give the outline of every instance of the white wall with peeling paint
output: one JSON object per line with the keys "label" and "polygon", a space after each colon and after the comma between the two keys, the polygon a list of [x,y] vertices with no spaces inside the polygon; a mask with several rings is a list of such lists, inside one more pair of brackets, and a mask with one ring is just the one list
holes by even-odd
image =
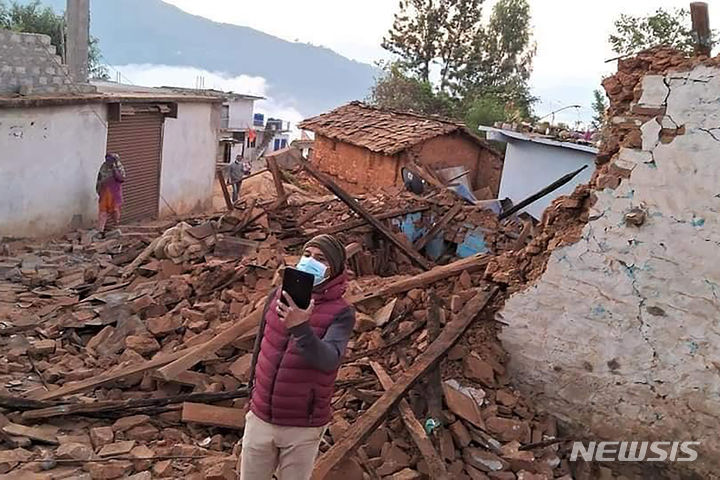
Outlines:
{"label": "white wall with peeling paint", "polygon": [[97,201],[95,182],[98,169],[104,158],[107,134],[105,105],[73,105],[36,108],[0,109],[0,236],[34,236],[64,231],[69,228],[74,215],[80,215],[86,224],[94,222],[96,217]]}
{"label": "white wall with peeling paint", "polygon": [[[601,190],[579,243],[553,251],[545,274],[530,288],[509,298],[502,314],[508,325],[500,336],[512,359],[510,366],[519,386],[536,394],[537,401],[564,420],[587,429],[591,437],[612,440],[699,440],[701,457],[688,467],[702,473],[717,472],[720,460],[720,256],[720,70],[700,66],[689,72],[645,77],[641,106],[668,105],[664,126],[685,126],[685,133],[664,144],[659,142],[659,123],[654,120],[643,126],[643,150],[622,150],[616,164],[633,172],[616,190]],[[625,215],[635,207],[647,211],[647,221],[641,226],[626,226]]]}

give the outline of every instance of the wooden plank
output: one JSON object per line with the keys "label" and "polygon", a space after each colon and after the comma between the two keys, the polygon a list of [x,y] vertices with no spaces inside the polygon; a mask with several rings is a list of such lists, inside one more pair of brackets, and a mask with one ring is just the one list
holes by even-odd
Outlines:
{"label": "wooden plank", "polygon": [[267,165],[273,177],[275,188],[277,195],[277,207],[282,206],[285,202],[287,198],[282,180],[282,175],[278,166],[277,161],[274,157],[270,156],[266,158]]}
{"label": "wooden plank", "polygon": [[317,461],[312,476],[312,480],[323,480],[333,468],[348,456],[373,431],[377,428],[387,414],[389,410],[395,406],[416,381],[435,365],[458,340],[467,329],[480,311],[484,309],[499,290],[495,288],[490,291],[479,293],[469,301],[453,321],[447,324],[440,336],[422,353],[418,356],[410,369],[403,373],[378,401],[373,404],[351,427],[341,439]]}
{"label": "wooden plank", "polygon": [[238,429],[244,429],[245,423],[245,410],[234,408],[221,407],[203,404],[184,402],[182,408],[182,421],[219,427]]}
{"label": "wooden plank", "polygon": [[326,176],[317,171],[307,163],[304,163],[304,168],[314,177],[323,184],[334,194],[350,208],[363,218],[369,223],[384,237],[408,257],[414,263],[426,271],[432,268],[431,263],[417,252],[413,247],[401,241],[382,223],[361,205],[351,196]]}
{"label": "wooden plank", "polygon": [[[398,403],[398,408],[401,417],[411,437],[426,461],[432,479],[444,479],[449,480],[450,478],[443,461],[438,454],[422,426],[415,416],[407,400],[403,399]],[[384,390],[388,390],[392,387],[394,383],[392,379],[379,363],[371,361],[370,365],[377,376]]]}
{"label": "wooden plank", "polygon": [[463,205],[460,203],[456,203],[452,208],[447,211],[443,217],[430,228],[426,234],[415,242],[414,246],[419,251],[423,249],[428,243],[436,237],[441,230],[443,228],[463,209]]}
{"label": "wooden plank", "polygon": [[213,403],[248,396],[248,388],[241,387],[234,391],[213,393],[209,392],[192,393],[160,398],[100,401],[89,403],[74,403],[27,411],[22,414],[23,420],[37,420],[62,416],[75,415],[81,415],[92,416],[96,414],[104,414],[110,412],[118,414],[137,412],[147,408],[158,407],[186,402],[201,403]]}
{"label": "wooden plank", "polygon": [[39,442],[54,445],[58,445],[59,443],[56,435],[47,433],[41,429],[13,423],[10,422],[2,427],[2,431],[6,434],[19,437],[26,437]]}
{"label": "wooden plank", "polygon": [[[429,415],[434,418],[439,419],[442,413],[442,377],[440,367],[437,366],[431,370],[427,376],[427,402]],[[430,342],[435,341],[439,336],[441,332],[441,326],[440,322],[441,312],[441,307],[440,300],[432,290],[429,297],[430,301],[430,307],[427,318],[428,330],[428,338]]]}
{"label": "wooden plank", "polygon": [[176,359],[171,363],[169,362],[157,371],[159,377],[168,381],[173,380],[196,364],[232,342],[239,337],[259,325],[264,307],[260,306],[247,316],[237,322],[232,326],[224,330],[207,342],[181,357]]}
{"label": "wooden plank", "polygon": [[[369,223],[364,219],[355,219],[339,224],[310,231],[301,238],[294,239],[287,244],[291,246],[298,244],[304,243],[306,237],[324,234],[334,234],[362,227]],[[423,206],[402,210],[399,209],[384,213],[375,215],[375,219],[382,220],[403,216],[409,214],[427,211],[431,208],[427,206]]]}
{"label": "wooden plank", "polygon": [[217,170],[217,179],[220,184],[225,203],[228,210],[231,211],[235,208],[231,198],[231,196],[228,190],[226,182],[222,173]]}
{"label": "wooden plank", "polygon": [[417,288],[421,288],[433,283],[453,276],[458,275],[464,271],[470,272],[479,270],[485,267],[489,262],[492,257],[484,254],[478,254],[449,264],[444,266],[436,267],[431,270],[412,277],[395,282],[370,292],[348,298],[349,302],[354,304],[375,298],[402,293]]}
{"label": "wooden plank", "polygon": [[49,400],[91,389],[128,376],[166,365],[178,359],[188,355],[188,350],[183,350],[171,354],[159,356],[146,362],[133,365],[114,371],[92,377],[88,379],[67,384],[58,389],[46,392],[45,390],[31,397],[37,400]]}

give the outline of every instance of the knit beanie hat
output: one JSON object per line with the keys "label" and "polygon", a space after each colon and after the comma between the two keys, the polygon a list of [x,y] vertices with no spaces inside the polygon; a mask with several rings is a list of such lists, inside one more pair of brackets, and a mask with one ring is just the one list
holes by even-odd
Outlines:
{"label": "knit beanie hat", "polygon": [[339,275],[345,270],[346,256],[346,252],[344,247],[333,235],[323,234],[315,237],[305,244],[304,249],[311,246],[320,249],[329,263],[331,271],[331,276],[328,278],[333,278]]}

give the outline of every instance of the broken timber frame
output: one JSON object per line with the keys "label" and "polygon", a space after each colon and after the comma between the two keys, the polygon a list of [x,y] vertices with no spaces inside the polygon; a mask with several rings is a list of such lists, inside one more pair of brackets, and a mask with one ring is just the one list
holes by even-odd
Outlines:
{"label": "broken timber frame", "polygon": [[[398,403],[398,408],[401,417],[411,437],[417,446],[425,460],[428,466],[430,479],[449,480],[450,478],[444,463],[438,454],[432,443],[425,432],[423,427],[415,416],[407,400],[403,399]],[[370,365],[378,378],[384,390],[388,390],[392,387],[394,383],[392,379],[378,362],[371,361]]]}
{"label": "broken timber frame", "polygon": [[349,302],[354,304],[379,297],[401,293],[408,291],[415,288],[420,288],[446,278],[461,274],[464,270],[470,272],[479,270],[487,265],[492,257],[485,254],[479,254],[442,266],[436,267],[431,270],[409,278],[395,282],[380,288],[372,292],[354,296],[347,299]]}
{"label": "broken timber frame", "polygon": [[382,421],[390,409],[394,407],[417,380],[436,364],[459,339],[477,316],[490,302],[498,291],[497,287],[487,292],[479,293],[469,301],[455,319],[448,323],[438,338],[422,353],[417,357],[409,370],[405,371],[391,387],[351,426],[340,440],[317,461],[313,471],[312,480],[323,480],[333,468],[348,456]]}
{"label": "broken timber frame", "polygon": [[424,270],[430,270],[432,267],[431,263],[416,251],[413,247],[406,244],[400,240],[381,222],[370,213],[351,196],[326,176],[317,171],[306,162],[303,166],[311,175],[323,184],[352,210],[362,217],[369,223],[384,237],[408,257],[411,261]]}
{"label": "broken timber frame", "polygon": [[234,209],[234,205],[231,199],[224,176],[220,169],[216,169],[216,176],[220,185],[225,203],[228,210],[231,211]]}
{"label": "broken timber frame", "polygon": [[266,157],[267,166],[271,173],[273,177],[274,182],[277,195],[277,206],[279,207],[285,204],[287,198],[285,190],[282,181],[282,177],[277,161],[274,157]]}

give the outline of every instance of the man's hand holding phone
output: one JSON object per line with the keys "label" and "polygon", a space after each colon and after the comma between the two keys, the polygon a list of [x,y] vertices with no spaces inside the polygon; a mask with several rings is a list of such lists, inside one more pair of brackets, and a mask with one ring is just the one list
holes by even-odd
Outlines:
{"label": "man's hand holding phone", "polygon": [[302,309],[298,307],[290,295],[283,290],[281,294],[282,298],[277,303],[277,314],[287,329],[290,329],[303,324],[309,321],[314,308],[314,300],[311,300],[307,309]]}

